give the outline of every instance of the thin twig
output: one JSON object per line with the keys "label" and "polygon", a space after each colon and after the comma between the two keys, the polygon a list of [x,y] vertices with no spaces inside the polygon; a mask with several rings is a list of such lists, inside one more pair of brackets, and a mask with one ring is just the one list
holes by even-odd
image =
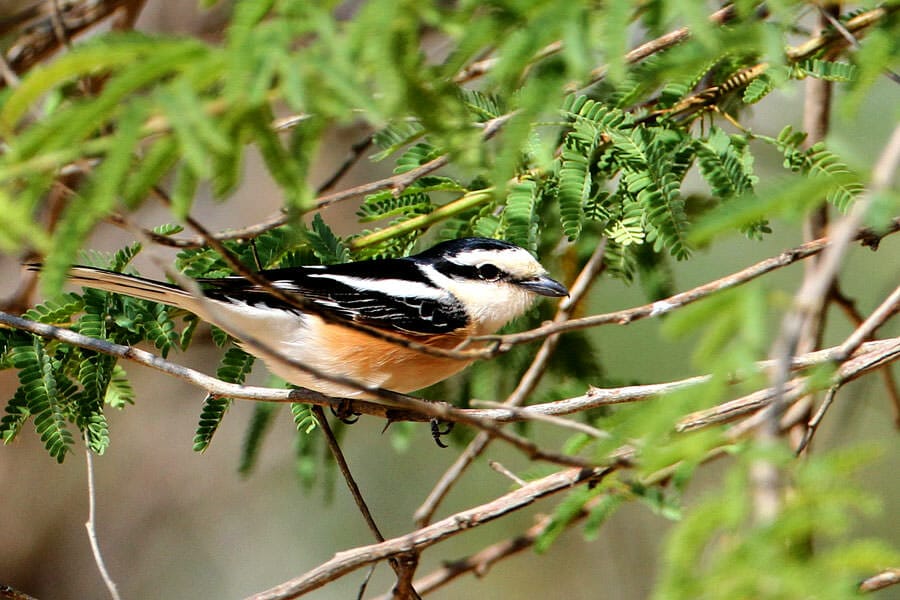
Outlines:
{"label": "thin twig", "polygon": [[505,467],[499,462],[491,459],[488,463],[490,468],[506,477],[521,487],[527,485],[527,481],[519,477]]}
{"label": "thin twig", "polygon": [[117,587],[106,567],[100,548],[95,526],[96,520],[96,494],[92,453],[86,441],[85,453],[86,457],[88,492],[88,501],[89,517],[85,525],[95,563],[112,600],[121,600]]}
{"label": "thin twig", "polygon": [[[880,372],[884,386],[893,410],[895,428],[900,429],[900,393],[892,371],[889,367],[884,367]],[[842,293],[839,287],[832,290],[832,298],[840,307],[851,322],[858,328],[866,320],[857,309],[853,300]]]}
{"label": "thin twig", "polygon": [[[498,344],[494,353],[506,352],[514,345],[541,339],[552,334],[610,324],[626,325],[638,320],[664,315],[683,306],[700,300],[710,295],[748,282],[768,273],[823,252],[833,241],[831,237],[824,237],[795,247],[736,272],[656,302],[614,312],[573,319],[560,323],[550,323],[531,330],[506,335],[480,336],[476,340],[492,341]],[[855,239],[867,243],[878,236],[870,229],[861,229],[856,232]],[[893,234],[900,230],[900,217],[892,220],[885,228],[883,235]]]}
{"label": "thin twig", "polygon": [[[373,517],[351,471],[334,433],[329,424],[321,406],[313,405],[311,409],[322,431],[330,451],[335,460],[357,506],[377,542],[383,542],[385,539]],[[389,561],[398,578],[398,582],[403,581],[411,581],[411,574],[404,573],[404,569],[396,559],[392,558]],[[415,598],[419,597],[413,588],[409,588],[409,597]],[[360,595],[364,594],[365,586],[361,586]]]}
{"label": "thin twig", "polygon": [[893,316],[897,312],[900,307],[900,285],[894,289],[894,290],[853,332],[845,341],[841,346],[841,350],[844,356],[849,356],[865,341],[871,338],[874,333],[885,321]]}
{"label": "thin twig", "polygon": [[864,592],[872,592],[881,590],[891,586],[900,584],[900,568],[888,569],[865,579],[859,586],[859,591]]}
{"label": "thin twig", "polygon": [[805,429],[803,436],[795,451],[795,455],[799,456],[805,451],[816,432],[827,411],[830,407],[835,399],[838,388],[833,386],[827,392],[818,410],[808,422]]}
{"label": "thin twig", "polygon": [[587,424],[553,415],[545,414],[517,406],[504,403],[473,400],[470,405],[476,408],[502,408],[503,414],[512,414],[517,422],[542,422],[581,433],[595,439],[603,439],[608,438],[609,434]]}
{"label": "thin twig", "polygon": [[366,150],[372,146],[374,139],[374,134],[369,134],[361,140],[351,145],[348,155],[328,179],[321,183],[316,189],[316,195],[322,195],[336,185],[346,174],[362,157]]}
{"label": "thin twig", "polygon": [[[758,391],[738,399],[723,403],[713,408],[696,412],[686,416],[678,424],[675,430],[682,432],[730,421],[748,414],[759,411],[755,416],[754,426],[759,425],[771,420],[771,409],[777,400],[786,406],[809,393],[807,377],[785,381],[781,388],[771,387]],[[831,386],[840,386],[861,376],[868,372],[900,359],[900,338],[893,338],[863,345],[853,357],[841,364],[832,378]],[[838,356],[841,348],[836,347],[828,350],[811,353],[818,355],[827,354]]]}
{"label": "thin twig", "polygon": [[321,407],[313,404],[312,411],[324,435],[327,444],[342,474],[354,500],[366,523],[376,540],[381,542],[385,539],[380,531],[350,470],[342,451]]}

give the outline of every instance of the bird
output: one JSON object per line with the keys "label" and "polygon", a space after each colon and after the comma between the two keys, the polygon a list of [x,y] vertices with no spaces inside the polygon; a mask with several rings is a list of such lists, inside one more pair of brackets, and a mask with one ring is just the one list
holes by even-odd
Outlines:
{"label": "bird", "polygon": [[[302,266],[261,270],[256,274],[280,293],[276,294],[242,275],[197,279],[205,297],[200,297],[173,284],[89,266],[72,266],[68,279],[75,284],[181,308],[224,330],[247,352],[263,360],[270,371],[292,384],[338,398],[367,399],[374,395],[366,389],[379,388],[401,393],[417,391],[452,376],[473,361],[423,353],[412,348],[368,334],[351,323],[439,349],[452,349],[471,336],[490,335],[527,311],[538,297],[561,297],[569,295],[565,286],[549,276],[546,269],[525,249],[503,240],[469,237],[441,242],[418,254],[400,258],[383,258],[337,264]],[[313,369],[311,373],[277,358],[278,353]],[[316,372],[361,384],[356,386],[316,376]],[[299,302],[286,301],[299,296]]]}

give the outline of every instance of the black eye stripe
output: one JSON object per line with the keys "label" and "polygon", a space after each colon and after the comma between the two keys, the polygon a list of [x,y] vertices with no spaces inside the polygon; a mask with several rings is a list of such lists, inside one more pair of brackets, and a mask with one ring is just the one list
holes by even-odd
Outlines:
{"label": "black eye stripe", "polygon": [[480,281],[492,281],[509,280],[509,275],[492,263],[485,263],[477,266],[471,265],[463,265],[456,263],[445,261],[434,265],[435,269],[442,274],[453,278]]}
{"label": "black eye stripe", "polygon": [[441,273],[447,276],[464,279],[479,279],[477,266],[463,265],[447,261],[434,265],[435,269]]}

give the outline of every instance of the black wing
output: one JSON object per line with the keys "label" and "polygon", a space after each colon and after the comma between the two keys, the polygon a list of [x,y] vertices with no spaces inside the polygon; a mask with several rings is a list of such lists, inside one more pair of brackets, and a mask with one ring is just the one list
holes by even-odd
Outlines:
{"label": "black wing", "polygon": [[[467,314],[458,300],[450,294],[442,293],[423,274],[415,263],[406,259],[385,259],[325,266],[298,267],[260,271],[260,275],[270,281],[274,287],[289,294],[297,294],[321,310],[339,318],[350,320],[385,329],[418,334],[433,334],[448,333],[466,326],[468,322]],[[283,301],[241,276],[200,280],[210,298],[237,301],[253,306],[261,305],[280,310],[299,310],[295,306]]]}

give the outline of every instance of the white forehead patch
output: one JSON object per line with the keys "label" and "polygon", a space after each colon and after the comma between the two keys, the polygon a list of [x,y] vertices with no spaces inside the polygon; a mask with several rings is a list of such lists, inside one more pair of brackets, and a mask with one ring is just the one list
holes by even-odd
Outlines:
{"label": "white forehead patch", "polygon": [[502,250],[488,250],[480,249],[468,250],[447,258],[448,261],[457,264],[469,266],[477,266],[489,263],[495,265],[502,271],[518,278],[528,278],[543,275],[546,271],[529,252],[520,248],[511,248]]}

